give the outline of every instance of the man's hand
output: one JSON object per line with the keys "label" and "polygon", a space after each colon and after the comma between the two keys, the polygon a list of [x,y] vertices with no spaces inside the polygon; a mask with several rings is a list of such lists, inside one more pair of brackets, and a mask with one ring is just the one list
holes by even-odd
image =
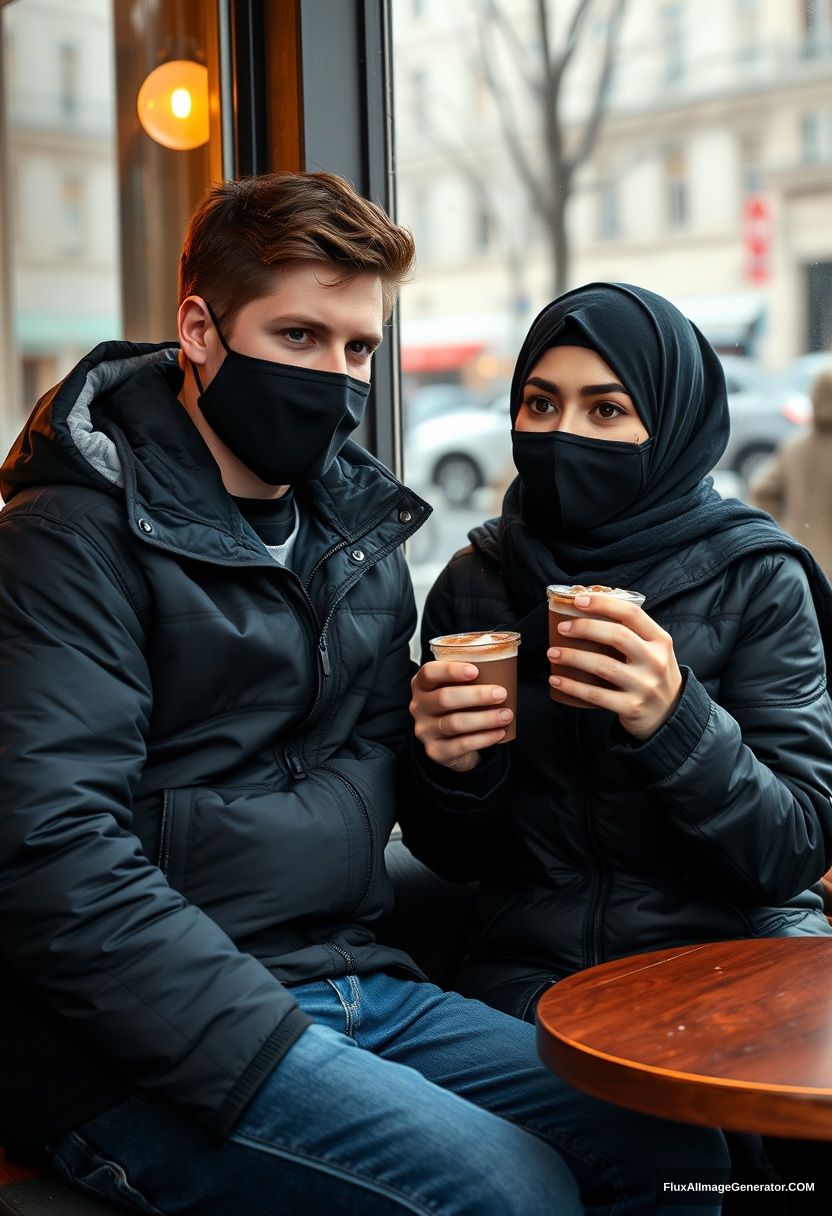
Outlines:
{"label": "man's hand", "polygon": [[412,698],[409,708],[415,722],[415,733],[432,760],[457,772],[469,772],[480,762],[479,750],[501,742],[514,715],[510,709],[498,707],[507,698],[506,688],[496,685],[471,685],[471,681],[477,678],[478,670],[473,664],[462,662],[432,661],[421,667],[411,682]]}
{"label": "man's hand", "polygon": [[[642,608],[611,595],[576,595],[574,606],[605,620],[575,618],[558,626],[564,645],[548,649],[549,661],[591,673],[613,685],[612,689],[591,685],[566,677],[550,676],[550,684],[569,696],[585,701],[588,706],[607,709],[617,715],[623,728],[637,739],[644,740],[654,735],[675,710],[682,690],[682,678],[670,635],[659,627]],[[624,656],[623,662],[606,655],[568,648],[570,637],[590,640],[613,648]]]}

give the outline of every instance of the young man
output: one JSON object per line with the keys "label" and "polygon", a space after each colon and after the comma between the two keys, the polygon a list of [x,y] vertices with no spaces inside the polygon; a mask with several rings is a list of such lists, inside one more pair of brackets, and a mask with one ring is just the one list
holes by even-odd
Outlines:
{"label": "young man", "polygon": [[544,1214],[582,1212],[577,1183],[600,1211],[652,1211],[656,1165],[700,1164],[719,1156],[717,1136],[624,1114],[569,1090],[537,1062],[533,1028],[426,984],[407,956],[374,940],[373,925],[392,901],[382,853],[393,821],[394,752],[406,732],[414,605],[401,547],[429,509],[348,437],[361,418],[385,314],[413,256],[411,237],[337,177],[314,174],[271,176],[221,185],[196,209],[182,253],[178,345],[102,344],[38,404],[2,471],[0,634],[0,939],[4,1059],[2,1131],[6,1144],[45,1145],[64,1176],[140,1211],[225,1216],[300,1212]]}

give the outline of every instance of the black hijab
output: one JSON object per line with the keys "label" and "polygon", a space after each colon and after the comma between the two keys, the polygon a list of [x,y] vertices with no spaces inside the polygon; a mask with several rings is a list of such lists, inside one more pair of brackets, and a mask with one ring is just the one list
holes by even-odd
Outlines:
{"label": "black hijab", "polygon": [[730,432],[725,378],[718,357],[703,335],[669,301],[644,289],[626,284],[594,283],[568,292],[543,309],[534,321],[519,353],[511,388],[511,417],[515,421],[526,380],[545,351],[570,339],[597,351],[624,385],[652,439],[643,491],[637,503],[621,517],[577,539],[537,532],[532,512],[524,513],[523,481],[516,477],[506,493],[498,531],[501,566],[519,611],[530,612],[544,600],[547,583],[608,584],[645,593],[647,610],[683,590],[700,585],[743,556],[774,551],[794,552],[805,567],[826,641],[828,666],[832,657],[832,589],[808,551],[780,529],[769,516],[737,500],[723,500],[707,475],[725,450]]}

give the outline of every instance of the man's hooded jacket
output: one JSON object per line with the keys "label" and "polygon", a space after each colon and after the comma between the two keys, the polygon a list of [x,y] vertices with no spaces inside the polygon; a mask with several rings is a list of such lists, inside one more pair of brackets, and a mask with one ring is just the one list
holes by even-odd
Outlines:
{"label": "man's hooded jacket", "polygon": [[374,941],[373,926],[392,901],[382,853],[394,819],[394,752],[406,729],[415,605],[400,546],[430,510],[360,446],[350,442],[322,481],[296,488],[302,515],[290,572],[276,564],[223,487],[218,468],[176,396],[181,380],[175,347],[110,343],[99,346],[39,403],[2,469],[0,528],[0,1034],[4,1047],[0,1143],[42,1143],[134,1090],[174,1105],[222,1136],[308,1022],[286,984],[384,968],[419,974],[407,957]]}

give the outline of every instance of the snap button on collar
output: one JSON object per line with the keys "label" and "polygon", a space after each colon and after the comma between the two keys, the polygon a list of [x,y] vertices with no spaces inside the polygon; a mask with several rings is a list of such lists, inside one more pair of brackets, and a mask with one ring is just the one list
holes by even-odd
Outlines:
{"label": "snap button on collar", "polygon": [[365,553],[360,549],[354,549],[350,555],[353,560],[358,563],[365,561]]}
{"label": "snap button on collar", "polygon": [[138,526],[144,533],[149,534],[153,532],[153,525],[144,517],[138,519]]}
{"label": "snap button on collar", "polygon": [[413,517],[411,512],[407,510],[401,510],[398,515],[399,521],[404,524],[411,522]]}

